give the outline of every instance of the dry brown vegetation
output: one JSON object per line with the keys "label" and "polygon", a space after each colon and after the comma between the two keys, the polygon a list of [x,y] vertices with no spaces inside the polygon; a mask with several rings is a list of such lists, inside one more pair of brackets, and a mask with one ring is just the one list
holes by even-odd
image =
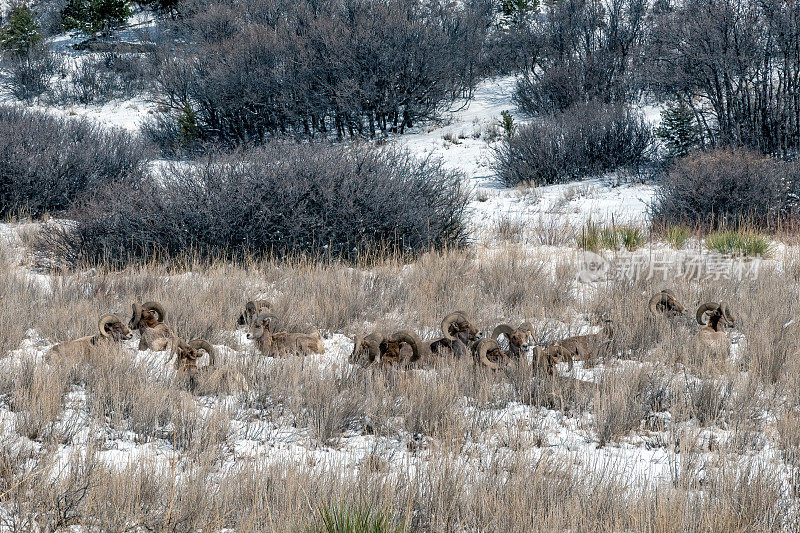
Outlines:
{"label": "dry brown vegetation", "polygon": [[[800,342],[794,319],[799,295],[800,261],[764,263],[758,280],[693,283],[678,280],[671,286],[688,308],[705,301],[727,301],[736,310],[742,339],[727,362],[693,351],[691,340],[698,327],[690,321],[652,319],[646,303],[664,282],[612,282],[590,286],[574,282],[577,260],[568,253],[548,254],[505,242],[500,247],[424,255],[409,265],[391,257],[368,267],[300,260],[233,264],[150,265],[119,271],[97,268],[52,275],[50,288],[23,279],[24,272],[6,249],[0,262],[0,349],[5,357],[0,378],[0,526],[14,532],[79,524],[92,531],[319,530],[321,510],[338,505],[362,505],[384,514],[399,531],[795,531],[800,490]],[[537,338],[551,341],[598,327],[603,315],[615,320],[614,354],[573,377],[539,373],[524,361],[495,373],[476,368],[471,361],[442,361],[430,370],[383,370],[346,364],[351,344],[329,344],[326,355],[276,359],[263,357],[234,330],[245,300],[266,296],[286,327],[317,326],[321,331],[351,336],[373,330],[413,329],[425,338],[434,335],[443,314],[463,308],[483,332],[503,322],[532,321]],[[184,377],[134,351],[136,340],[91,360],[44,361],[40,354],[52,343],[95,331],[98,314],[112,311],[126,317],[132,301],[158,300],[168,311],[170,325],[181,338],[201,338],[232,348],[219,356],[219,365],[242,373],[250,390],[240,394],[201,380],[194,395],[188,392]],[[636,458],[658,453],[659,462]]]}

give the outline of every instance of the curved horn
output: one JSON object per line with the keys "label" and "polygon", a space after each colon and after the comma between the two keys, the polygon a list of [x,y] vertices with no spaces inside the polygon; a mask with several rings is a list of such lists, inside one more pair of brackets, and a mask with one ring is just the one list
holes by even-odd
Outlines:
{"label": "curved horn", "polygon": [[652,296],[648,303],[648,307],[652,315],[657,316],[663,314],[663,310],[658,310],[658,305],[666,302],[669,295],[662,291]]}
{"label": "curved horn", "polygon": [[715,311],[719,308],[719,304],[712,302],[706,302],[699,307],[696,314],[696,319],[698,323],[702,325],[706,325],[708,323],[704,319],[705,314],[710,311]]}
{"label": "curved horn", "polygon": [[[271,327],[272,324],[273,319],[274,320],[278,320],[279,318],[277,315],[269,313],[261,313],[255,318],[254,322],[258,323],[262,323],[267,320],[269,319],[269,323]],[[270,329],[269,326],[268,329]]]}
{"label": "curved horn", "polygon": [[487,351],[500,348],[496,340],[485,338],[478,341],[475,349],[477,354],[477,358],[482,365],[493,370],[499,370],[499,365],[489,360],[487,356]]}
{"label": "curved horn", "polygon": [[99,320],[98,325],[100,332],[104,337],[108,337],[109,333],[105,329],[107,325],[117,323],[121,323],[121,321],[117,315],[113,314],[106,314],[101,316]]}
{"label": "curved horn", "polygon": [[460,311],[455,311],[445,316],[441,323],[441,327],[443,334],[445,338],[451,341],[455,340],[455,337],[452,336],[449,331],[450,327],[454,324],[460,322],[462,323],[467,321],[464,313]]}
{"label": "curved horn", "polygon": [[510,325],[506,324],[500,324],[494,328],[491,335],[491,339],[497,340],[500,335],[505,335],[508,339],[515,330]]}
{"label": "curved horn", "polygon": [[420,359],[420,348],[421,342],[417,336],[417,335],[410,331],[406,330],[401,330],[394,333],[390,338],[391,341],[398,342],[404,342],[410,345],[412,352],[412,357],[409,362],[414,362]]}
{"label": "curved horn", "polygon": [[165,312],[163,307],[160,303],[153,301],[149,301],[142,304],[142,308],[145,309],[156,312],[158,315],[158,322],[164,322],[165,318]]}
{"label": "curved horn", "polygon": [[726,302],[721,302],[719,308],[720,306],[720,312],[727,322],[731,325],[735,323],[735,317],[728,306]]}
{"label": "curved horn", "polygon": [[211,344],[207,341],[203,339],[194,339],[188,342],[188,347],[195,350],[202,349],[206,351],[209,357],[209,365],[214,367],[215,363],[215,357],[216,355],[215,350]]}
{"label": "curved horn", "polygon": [[135,302],[132,305],[132,317],[128,324],[131,329],[138,329],[139,324],[141,319],[142,306]]}

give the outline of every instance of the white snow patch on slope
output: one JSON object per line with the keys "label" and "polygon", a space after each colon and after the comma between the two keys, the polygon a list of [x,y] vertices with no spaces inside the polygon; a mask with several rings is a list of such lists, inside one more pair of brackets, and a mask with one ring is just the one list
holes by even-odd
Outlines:
{"label": "white snow patch on slope", "polygon": [[[509,111],[518,125],[526,124],[530,119],[511,101],[517,78],[501,77],[483,81],[478,85],[471,100],[455,104],[455,111],[447,113],[439,124],[422,126],[407,134],[393,138],[393,142],[420,157],[432,157],[441,159],[445,167],[463,173],[469,188],[473,189],[473,199],[469,206],[473,228],[479,233],[504,219],[531,224],[567,224],[580,227],[589,220],[599,223],[619,223],[645,225],[647,220],[647,206],[653,199],[656,188],[653,184],[629,184],[612,176],[607,179],[593,179],[580,182],[539,187],[531,190],[509,188],[498,181],[493,166],[493,150],[502,137],[502,131],[499,125],[502,111]],[[648,121],[657,121],[659,110],[652,106],[643,106]]]}

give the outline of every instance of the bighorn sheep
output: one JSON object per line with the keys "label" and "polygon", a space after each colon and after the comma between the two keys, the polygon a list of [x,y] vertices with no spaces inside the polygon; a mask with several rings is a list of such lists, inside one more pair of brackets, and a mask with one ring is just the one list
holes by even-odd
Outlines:
{"label": "bighorn sheep", "polygon": [[498,370],[500,366],[499,362],[506,360],[509,356],[509,352],[500,349],[499,345],[496,339],[488,338],[482,338],[473,344],[473,354],[476,363],[492,370]]}
{"label": "bighorn sheep", "polygon": [[557,342],[556,344],[568,352],[573,360],[577,359],[586,361],[598,356],[611,342],[613,338],[613,322],[610,320],[605,320],[601,331],[597,333],[570,337]]}
{"label": "bighorn sheep", "polygon": [[[408,330],[401,330],[396,332],[384,340],[381,344],[380,359],[381,367],[385,368],[399,363],[403,366],[407,366],[420,363],[423,356],[430,356],[429,346],[424,342],[414,333]],[[404,342],[410,348],[411,354],[404,353],[403,346]]]}
{"label": "bighorn sheep", "polygon": [[554,344],[545,348],[536,346],[535,351],[535,366],[538,368],[545,368],[549,374],[553,374],[556,364],[562,362],[567,362],[569,370],[572,371],[574,365],[573,360],[573,353],[559,344]]}
{"label": "bighorn sheep", "polygon": [[203,356],[202,350],[209,356],[209,366],[215,365],[215,351],[211,344],[207,341],[202,339],[195,339],[188,342],[179,339],[174,350],[165,364],[169,363],[175,357],[174,367],[176,371],[185,371],[191,376],[196,375],[198,369],[196,361]]}
{"label": "bighorn sheep", "polygon": [[[430,348],[437,341],[429,342],[421,341],[415,333],[407,330],[401,330],[384,339],[380,346],[381,367],[386,367],[399,363],[406,366],[428,360],[433,353]],[[476,362],[488,368],[495,370],[499,368],[499,364],[491,359],[498,361],[507,357],[506,353],[500,349],[496,339],[480,339],[470,345],[471,350]],[[411,351],[410,357],[403,353],[403,344],[409,345]]]}
{"label": "bighorn sheep", "polygon": [[[190,390],[194,393],[197,387],[199,375],[202,373],[208,376],[206,381],[214,384],[213,388],[229,391],[245,391],[249,389],[245,378],[239,371],[222,368],[216,368],[216,351],[208,341],[201,339],[195,339],[188,342],[178,340],[173,353],[176,357],[174,367],[177,372],[185,372],[188,376]],[[209,357],[209,365],[202,367],[197,367],[197,360],[203,356],[204,351]]]}
{"label": "bighorn sheep", "polygon": [[365,336],[359,335],[355,336],[353,351],[348,359],[351,364],[359,364],[366,366],[380,362],[382,353],[386,351],[386,338],[384,334],[379,332],[374,332]]}
{"label": "bighorn sheep", "polygon": [[[722,328],[726,326],[733,326],[735,323],[735,318],[725,302],[720,303],[710,302],[706,302],[698,308],[696,315],[697,322],[704,327],[699,330],[695,338],[695,346],[699,349],[708,349],[723,356],[727,357],[730,352],[730,341]],[[706,316],[708,316],[708,322],[704,321]]]}
{"label": "bighorn sheep", "polygon": [[534,337],[532,324],[524,321],[516,330],[507,324],[499,324],[492,332],[491,338],[497,340],[500,335],[505,335],[509,343],[509,355],[515,358],[519,358],[522,354],[526,352],[530,343]]}
{"label": "bighorn sheep", "polygon": [[264,300],[251,300],[246,303],[245,310],[240,314],[237,320],[237,324],[240,326],[250,326],[254,318],[261,314],[271,312],[271,302]]}
{"label": "bighorn sheep", "polygon": [[650,313],[654,316],[662,316],[673,317],[683,315],[686,309],[677,299],[673,291],[669,289],[663,289],[649,300],[648,306]]}
{"label": "bighorn sheep", "polygon": [[132,305],[133,314],[129,324],[130,329],[139,331],[140,335],[139,350],[144,350],[151,349],[155,351],[174,350],[178,340],[175,334],[167,325],[163,323],[165,319],[165,312],[162,306],[156,302],[150,301],[140,304],[134,302]]}
{"label": "bighorn sheep", "polygon": [[[454,341],[442,338],[431,341],[422,341],[417,334],[408,330],[400,330],[387,337],[381,333],[375,332],[365,336],[357,336],[354,345],[350,358],[350,363],[360,363],[365,366],[372,364],[379,364],[383,368],[398,365],[403,367],[422,364],[429,362],[434,354],[441,355],[454,353],[449,347]],[[477,361],[490,368],[497,369],[498,365],[491,361],[507,357],[507,354],[500,349],[496,341],[491,339],[481,339],[474,342],[470,341],[470,348]],[[465,338],[469,339],[470,335],[468,332]],[[473,331],[472,336],[476,336],[477,332]],[[466,345],[462,343],[462,347],[466,350]],[[455,337],[455,342],[462,342]],[[461,316],[456,319],[461,321]],[[442,328],[447,331],[448,327]]]}
{"label": "bighorn sheep", "polygon": [[348,362],[365,366],[380,364],[383,368],[400,363],[404,365],[418,362],[421,356],[430,352],[428,343],[423,342],[413,333],[407,330],[401,330],[388,337],[378,331],[364,336],[359,335],[355,337],[353,350]]}
{"label": "bighorn sheep", "polygon": [[319,354],[324,353],[324,347],[321,336],[318,330],[314,329],[309,333],[271,332],[272,322],[277,319],[276,315],[264,313],[259,315],[254,319],[247,337],[255,342],[263,354],[272,356],[293,354],[304,355],[315,353]]}
{"label": "bighorn sheep", "polygon": [[99,350],[113,348],[119,341],[131,339],[132,335],[131,331],[127,328],[118,316],[113,314],[107,314],[100,317],[98,324],[99,334],[83,337],[58,344],[51,349],[48,353],[48,358],[53,355],[61,357],[88,357]]}
{"label": "bighorn sheep", "polygon": [[480,333],[472,324],[463,311],[456,311],[445,316],[441,323],[441,329],[443,334],[443,338],[437,339],[428,343],[428,347],[433,354],[442,355],[452,355],[459,358],[467,355],[472,346],[480,337]]}

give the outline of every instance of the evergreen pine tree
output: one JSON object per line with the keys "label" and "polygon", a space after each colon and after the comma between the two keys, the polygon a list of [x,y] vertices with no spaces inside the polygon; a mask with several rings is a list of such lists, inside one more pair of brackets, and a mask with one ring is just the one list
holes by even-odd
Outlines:
{"label": "evergreen pine tree", "polygon": [[127,0],[70,0],[62,13],[63,27],[68,30],[76,29],[90,35],[98,33],[107,34],[113,29],[123,23],[132,14]]}
{"label": "evergreen pine tree", "polygon": [[0,45],[3,49],[21,54],[26,54],[42,41],[38,23],[36,22],[34,13],[27,5],[21,4],[12,8],[7,21],[0,30]]}
{"label": "evergreen pine tree", "polygon": [[503,23],[507,26],[519,27],[523,25],[531,14],[538,12],[540,3],[539,0],[502,0],[501,7],[503,18]]}
{"label": "evergreen pine tree", "polygon": [[676,158],[684,156],[701,143],[701,138],[694,113],[688,105],[681,100],[677,103],[668,105],[661,113],[662,122],[655,133],[665,144],[670,158]]}
{"label": "evergreen pine tree", "polygon": [[187,103],[183,107],[177,119],[179,131],[181,138],[184,143],[189,144],[197,140],[200,136],[201,131],[197,121],[197,117],[191,106]]}

